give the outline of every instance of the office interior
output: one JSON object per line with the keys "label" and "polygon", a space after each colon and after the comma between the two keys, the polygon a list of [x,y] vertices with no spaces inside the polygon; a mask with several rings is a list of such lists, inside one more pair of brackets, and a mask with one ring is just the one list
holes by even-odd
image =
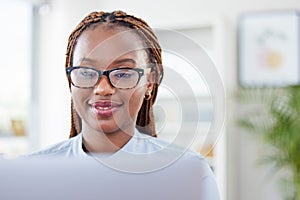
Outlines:
{"label": "office interior", "polygon": [[[265,13],[297,13],[300,9],[300,2],[293,0],[250,0],[215,0],[207,1],[203,0],[143,1],[125,0],[127,1],[95,0],[1,0],[0,5],[1,25],[0,40],[2,45],[0,49],[2,64],[0,68],[3,73],[0,80],[1,85],[0,110],[0,152],[2,157],[13,158],[58,142],[68,138],[70,126],[70,94],[64,68],[66,48],[69,34],[84,16],[93,11],[108,11],[121,10],[142,18],[151,26],[166,44],[176,44],[176,37],[181,37],[196,45],[185,51],[188,55],[200,56],[194,52],[200,52],[211,69],[207,72],[195,71],[182,72],[183,66],[187,66],[190,62],[180,59],[169,52],[164,53],[163,61],[168,66],[176,65],[178,74],[182,74],[182,80],[187,82],[192,89],[192,97],[181,91],[177,91],[182,98],[179,103],[187,106],[183,106],[189,116],[180,117],[180,106],[176,100],[176,96],[165,87],[161,89],[161,93],[158,99],[156,110],[158,117],[157,128],[165,131],[161,138],[172,141],[176,136],[171,134],[178,131],[178,122],[188,124],[194,130],[186,130],[209,133],[213,135],[201,135],[194,139],[190,147],[194,150],[205,155],[215,174],[222,200],[238,200],[263,199],[284,200],[284,192],[279,177],[284,173],[280,170],[273,172],[273,166],[267,165],[260,165],[258,161],[262,156],[268,147],[258,136],[240,127],[237,122],[243,109],[237,99],[237,95],[243,82],[241,78],[241,24],[244,16]],[[217,120],[214,131],[209,132],[212,120]],[[198,105],[198,113],[193,113],[195,109],[193,102]],[[184,44],[179,43],[177,48],[184,48]],[[300,38],[299,27],[295,31]]]}

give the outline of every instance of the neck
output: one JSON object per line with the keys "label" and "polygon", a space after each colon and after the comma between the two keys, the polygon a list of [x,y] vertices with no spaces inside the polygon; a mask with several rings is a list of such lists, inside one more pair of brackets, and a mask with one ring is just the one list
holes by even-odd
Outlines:
{"label": "neck", "polygon": [[118,130],[111,133],[105,133],[93,130],[82,130],[83,138],[83,145],[85,150],[89,152],[100,153],[113,153],[117,151],[123,147],[132,137],[134,133],[134,129],[130,130],[132,131],[126,131]]}

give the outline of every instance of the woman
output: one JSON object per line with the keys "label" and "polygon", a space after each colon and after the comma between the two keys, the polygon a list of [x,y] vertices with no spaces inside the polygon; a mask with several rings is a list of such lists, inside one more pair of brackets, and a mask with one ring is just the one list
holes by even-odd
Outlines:
{"label": "woman", "polygon": [[[92,153],[107,153],[114,154],[122,150],[136,154],[145,154],[155,151],[162,150],[167,146],[171,146],[167,142],[157,139],[156,136],[152,106],[156,99],[158,87],[163,77],[163,71],[160,46],[156,37],[152,30],[145,21],[120,11],[110,12],[93,12],[84,18],[70,35],[66,55],[66,72],[72,97],[71,106],[71,124],[70,139],[57,144],[46,149],[30,155],[87,156]],[[193,156],[201,157],[197,154],[189,151]]]}
{"label": "woman", "polygon": [[[71,106],[71,124],[70,139],[54,145],[46,149],[30,154],[30,156],[51,156],[86,157],[92,154],[116,154],[121,151],[137,155],[148,154],[170,147],[169,143],[156,138],[152,106],[155,101],[158,88],[163,76],[161,49],[157,39],[152,30],[145,21],[120,11],[110,13],[100,12],[94,12],[85,17],[70,35],[66,56],[66,72],[72,97]],[[200,168],[202,172],[199,188],[203,190],[203,199],[218,199],[217,191],[213,176],[203,157],[189,150],[183,158],[193,158],[200,161]],[[179,148],[172,146],[171,151],[178,152]],[[162,163],[166,164],[165,159]]]}
{"label": "woman", "polygon": [[[155,138],[156,134],[154,124],[152,106],[156,98],[158,86],[162,80],[163,72],[160,47],[157,39],[150,27],[143,20],[119,11],[110,13],[98,12],[91,13],[83,19],[71,34],[69,38],[66,56],[66,71],[72,98],[71,105],[71,124],[70,139],[30,155],[46,155],[86,156],[88,152],[100,153],[113,153],[126,146],[127,151],[142,152],[162,148],[166,143]],[[139,136],[143,136],[144,140],[138,140]],[[152,136],[145,139],[144,134]]]}

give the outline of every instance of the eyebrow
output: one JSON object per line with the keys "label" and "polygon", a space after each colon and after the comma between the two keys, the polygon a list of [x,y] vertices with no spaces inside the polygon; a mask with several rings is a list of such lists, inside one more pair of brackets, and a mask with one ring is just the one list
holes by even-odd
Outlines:
{"label": "eyebrow", "polygon": [[[112,62],[111,64],[119,64],[129,62],[133,64],[136,64],[136,61],[133,59],[129,58],[125,58],[123,59],[119,59]],[[83,57],[78,61],[83,62],[87,62],[96,63],[97,61],[93,59],[87,57]]]}
{"label": "eyebrow", "polygon": [[85,62],[83,61],[90,62],[94,62],[95,64],[96,60],[91,59],[87,57],[83,57],[79,59],[79,62]]}
{"label": "eyebrow", "polygon": [[134,59],[128,58],[123,58],[125,59],[121,59],[113,61],[112,64],[119,64],[127,62],[129,62],[133,64],[136,64],[136,61]]}

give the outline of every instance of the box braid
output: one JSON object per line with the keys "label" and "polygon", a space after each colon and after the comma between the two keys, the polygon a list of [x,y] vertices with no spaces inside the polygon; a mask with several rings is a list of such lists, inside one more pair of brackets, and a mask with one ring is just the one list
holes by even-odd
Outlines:
{"label": "box braid", "polygon": [[[161,49],[158,40],[153,31],[144,20],[125,13],[121,11],[115,11],[110,13],[108,12],[93,12],[89,14],[82,20],[69,37],[66,55],[66,61],[65,66],[66,68],[72,66],[74,48],[79,37],[83,32],[85,30],[90,27],[96,26],[99,24],[106,24],[127,27],[125,28],[136,30],[141,39],[146,43],[146,49],[151,66],[151,70],[155,72],[155,81],[151,95],[151,99],[144,99],[143,103],[139,111],[136,124],[136,127],[140,132],[156,137],[156,133],[155,128],[153,111],[152,106],[155,101],[157,94],[158,87],[161,82],[163,75],[162,61],[161,54]],[[73,100],[71,102],[71,123],[70,138],[75,136],[81,132],[81,121],[80,117],[74,107]],[[71,87],[70,80],[69,81],[69,87]]]}

